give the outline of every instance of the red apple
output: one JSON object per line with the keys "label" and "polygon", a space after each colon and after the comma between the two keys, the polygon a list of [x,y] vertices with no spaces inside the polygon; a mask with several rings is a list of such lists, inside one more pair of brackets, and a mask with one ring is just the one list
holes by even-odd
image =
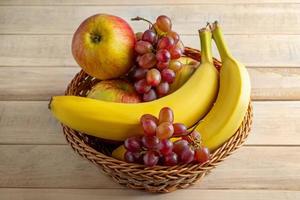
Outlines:
{"label": "red apple", "polygon": [[100,100],[116,102],[127,103],[137,103],[141,102],[141,97],[137,93],[134,88],[132,84],[127,81],[120,79],[117,79],[113,80],[105,80],[100,82],[93,86],[91,90],[88,94],[87,97]]}
{"label": "red apple", "polygon": [[129,24],[121,18],[116,16],[104,14],[98,14],[88,18],[84,21],[83,21],[74,34],[72,42],[72,53],[76,61],[86,73],[101,80],[105,80],[119,77],[127,72],[132,65],[134,57],[134,48],[136,39],[133,31]]}

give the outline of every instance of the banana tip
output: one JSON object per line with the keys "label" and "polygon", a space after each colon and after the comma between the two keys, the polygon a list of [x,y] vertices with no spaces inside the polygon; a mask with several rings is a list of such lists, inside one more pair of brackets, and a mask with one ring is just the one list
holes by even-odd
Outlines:
{"label": "banana tip", "polygon": [[219,25],[218,21],[217,20],[213,22],[210,27],[211,27],[211,30],[214,31]]}
{"label": "banana tip", "polygon": [[211,32],[209,25],[209,22],[206,26],[198,30],[199,33],[206,32],[206,31]]}
{"label": "banana tip", "polygon": [[48,109],[51,110],[51,105],[53,98],[52,96],[48,104]]}

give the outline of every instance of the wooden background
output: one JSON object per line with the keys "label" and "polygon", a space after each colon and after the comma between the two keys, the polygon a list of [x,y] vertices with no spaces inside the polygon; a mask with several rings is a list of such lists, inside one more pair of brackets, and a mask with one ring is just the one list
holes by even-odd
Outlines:
{"label": "wooden background", "polygon": [[[300,47],[300,0],[236,0],[229,2],[225,0],[178,0],[174,1],[160,0],[135,0],[131,1],[119,0],[102,1],[96,0],[26,0],[0,0],[0,200],[43,199],[91,199],[174,199],[252,199],[300,199]],[[188,189],[178,191],[170,194],[153,196],[146,193],[126,189],[113,182],[109,177],[103,175],[96,167],[75,154],[66,143],[59,125],[47,109],[48,100],[53,95],[62,94],[67,84],[79,69],[71,56],[70,45],[72,34],[83,19],[95,13],[111,13],[122,17],[127,20],[138,15],[154,20],[159,14],[166,14],[172,18],[175,30],[181,34],[185,45],[199,48],[199,39],[196,31],[208,21],[219,20],[224,30],[226,39],[234,55],[248,67],[252,82],[252,97],[254,101],[254,121],[253,130],[245,146],[238,151],[210,174],[201,182]],[[130,22],[136,31],[145,29],[146,25],[140,22]]]}

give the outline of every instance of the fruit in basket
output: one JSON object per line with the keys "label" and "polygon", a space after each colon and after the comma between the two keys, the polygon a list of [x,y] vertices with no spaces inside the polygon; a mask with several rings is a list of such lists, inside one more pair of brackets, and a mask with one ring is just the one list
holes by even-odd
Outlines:
{"label": "fruit in basket", "polygon": [[116,16],[105,14],[97,14],[86,19],[78,28],[74,34],[72,42],[72,50],[73,56],[78,64],[79,64],[86,73],[101,80],[117,78],[124,74],[129,70],[133,63],[134,55],[135,35],[128,23],[121,18]]}
{"label": "fruit in basket", "polygon": [[[139,86],[136,89],[138,92],[143,94],[143,101],[152,101],[167,95],[170,89],[170,84],[172,84],[176,76],[175,71],[179,70],[181,66],[180,60],[176,60],[181,57],[184,51],[184,48],[179,36],[176,32],[172,30],[172,24],[171,19],[164,15],[162,15],[157,18],[155,23],[153,24],[149,21],[143,18],[139,17],[133,18],[133,20],[142,20],[146,21],[150,24],[150,28],[144,32],[135,46],[135,51],[137,54],[137,67],[134,69],[133,74],[140,74],[137,72],[140,69],[151,69],[147,74],[147,84],[151,88],[150,93],[148,90],[142,91]],[[140,82],[140,79],[133,78],[134,81]],[[148,74],[152,74],[152,78],[149,78]],[[155,74],[151,73],[155,71]]]}
{"label": "fruit in basket", "polygon": [[[193,162],[202,164],[206,162],[210,159],[210,155],[208,149],[202,145],[200,134],[196,131],[188,132],[184,124],[180,123],[173,123],[173,118],[174,114],[171,108],[165,107],[160,110],[159,119],[152,115],[148,114],[141,116],[140,121],[142,127],[145,135],[143,136],[136,136],[127,138],[124,143],[125,150],[122,146],[114,150],[112,154],[115,158],[124,160],[130,163],[138,163],[143,164],[149,167],[156,165],[159,163],[168,166],[179,164],[187,164]],[[182,136],[189,139],[172,139],[175,128],[178,136]],[[149,134],[149,130],[151,130],[151,134]]]}
{"label": "fruit in basket", "polygon": [[164,15],[160,15],[162,16],[157,17],[156,22],[157,28],[164,32],[168,32],[171,31],[172,26],[172,22],[171,22],[170,18]]}
{"label": "fruit in basket", "polygon": [[187,65],[192,66],[195,68],[197,68],[199,65],[201,63],[196,60],[192,58],[185,56],[183,56],[178,59],[177,60],[181,62],[183,65]]}
{"label": "fruit in basket", "polygon": [[249,76],[245,66],[236,60],[231,54],[224,40],[220,27],[216,21],[213,25],[213,37],[214,39],[221,57],[222,65],[220,72],[220,87],[218,96],[214,105],[210,111],[196,128],[202,135],[204,144],[212,151],[216,149],[231,137],[236,131],[242,122],[247,111],[250,99],[250,93],[251,89]]}
{"label": "fruit in basket", "polygon": [[126,150],[125,146],[124,145],[120,145],[118,148],[114,149],[112,153],[112,157],[116,158],[116,159],[125,161],[125,157],[124,157]]}
{"label": "fruit in basket", "polygon": [[49,107],[54,116],[62,123],[75,130],[98,137],[111,140],[122,141],[131,136],[142,135],[143,132],[139,124],[139,120],[140,116],[146,113],[156,115],[159,113],[160,109],[167,106],[171,108],[175,114],[174,121],[183,123],[189,128],[199,121],[211,108],[215,101],[218,90],[218,72],[212,63],[211,50],[211,33],[207,31],[200,36],[203,45],[201,47],[204,58],[201,64],[187,82],[175,92],[169,95],[151,102],[132,104],[109,102],[82,97],[74,96],[54,96],[50,102]]}
{"label": "fruit in basket", "polygon": [[192,75],[199,65],[200,63],[197,61],[191,58],[187,57],[182,57],[178,59],[182,66],[176,71],[175,70],[176,75],[174,81],[170,86],[170,90],[169,93],[171,93],[175,91],[183,85]]}
{"label": "fruit in basket", "polygon": [[141,102],[141,98],[140,97],[135,90],[132,84],[129,82],[125,80],[120,79],[117,79],[113,80],[105,80],[98,83],[92,87],[92,88],[87,95],[87,97],[100,100],[107,101],[115,102],[132,103],[137,103]]}

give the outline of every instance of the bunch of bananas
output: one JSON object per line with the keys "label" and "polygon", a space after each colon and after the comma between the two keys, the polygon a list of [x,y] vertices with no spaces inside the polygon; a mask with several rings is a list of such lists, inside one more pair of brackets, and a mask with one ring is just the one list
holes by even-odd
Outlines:
{"label": "bunch of bananas", "polygon": [[[110,102],[75,96],[58,96],[52,97],[49,107],[54,116],[62,123],[71,128],[84,133],[108,140],[122,141],[131,136],[143,134],[139,121],[140,117],[145,113],[149,114],[158,115],[160,109],[167,106],[171,108],[175,114],[175,121],[185,124],[189,127],[193,127],[197,124],[196,130],[200,132],[203,138],[203,143],[212,151],[216,149],[232,136],[241,124],[247,110],[250,99],[250,82],[248,73],[244,65],[234,59],[226,45],[219,25],[217,22],[199,31],[201,43],[201,64],[187,82],[172,94],[151,102],[132,104]],[[214,66],[211,47],[212,39],[214,39],[221,57],[222,66],[219,73]]]}

